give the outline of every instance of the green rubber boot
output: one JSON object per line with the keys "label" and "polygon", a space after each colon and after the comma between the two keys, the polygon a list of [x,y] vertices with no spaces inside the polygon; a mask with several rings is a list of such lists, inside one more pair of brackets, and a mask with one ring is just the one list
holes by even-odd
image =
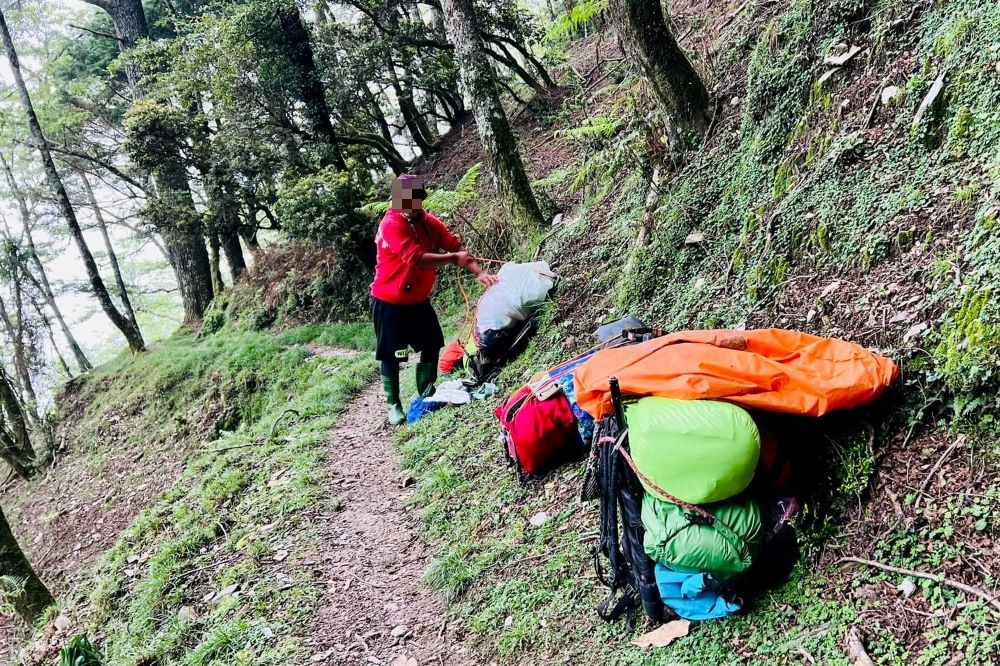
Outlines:
{"label": "green rubber boot", "polygon": [[435,382],[437,378],[437,363],[428,363],[418,362],[415,367],[417,391],[419,396],[425,398],[434,394],[435,390]]}
{"label": "green rubber boot", "polygon": [[390,425],[397,426],[402,424],[406,419],[399,397],[399,379],[398,374],[394,376],[382,375],[383,386],[387,401],[388,407],[387,412]]}

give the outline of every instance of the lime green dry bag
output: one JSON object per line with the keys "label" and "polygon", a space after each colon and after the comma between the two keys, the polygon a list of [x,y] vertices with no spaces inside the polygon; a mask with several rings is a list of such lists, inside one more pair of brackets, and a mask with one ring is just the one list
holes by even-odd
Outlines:
{"label": "lime green dry bag", "polygon": [[732,404],[707,400],[689,401],[648,396],[629,406],[627,412],[630,451],[637,467],[651,483],[682,501],[694,504],[714,503],[736,496],[749,485],[754,475],[760,452],[760,437],[756,426],[746,410]]}

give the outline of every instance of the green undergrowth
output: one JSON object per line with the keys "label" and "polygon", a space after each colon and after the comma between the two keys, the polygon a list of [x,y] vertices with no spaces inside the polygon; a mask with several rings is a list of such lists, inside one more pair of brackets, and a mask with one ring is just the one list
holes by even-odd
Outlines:
{"label": "green undergrowth", "polygon": [[231,419],[193,445],[180,479],[141,512],[103,560],[90,584],[79,590],[75,609],[100,639],[109,664],[125,666],[140,663],[188,666],[307,663],[310,654],[302,635],[321,592],[304,562],[319,556],[315,531],[304,521],[305,511],[337,510],[323,502],[323,445],[333,424],[352,396],[374,379],[374,365],[367,353],[350,358],[312,356],[303,344],[324,344],[351,349],[372,349],[371,327],[349,325],[309,325],[278,334],[237,332],[227,329],[197,338],[179,334],[151,352],[101,369],[90,379],[103,393],[91,405],[98,412],[144,395],[143,406],[153,417],[177,408],[219,399],[235,401]]}
{"label": "green undergrowth", "polygon": [[[824,421],[800,437],[810,462],[804,510],[797,521],[803,550],[788,583],[757,598],[744,616],[692,626],[692,636],[665,650],[641,652],[621,624],[604,624],[595,613],[604,593],[594,576],[591,557],[598,527],[597,506],[578,502],[583,464],[570,465],[541,482],[521,486],[504,461],[492,401],[435,414],[396,436],[405,466],[417,479],[416,507],[437,554],[425,582],[443,598],[486,662],[657,664],[802,663],[849,664],[844,635],[856,625],[875,663],[975,664],[998,649],[1000,633],[984,604],[934,581],[918,579],[913,604],[927,619],[911,624],[896,590],[904,576],[837,562],[838,556],[862,553],[886,565],[932,572],[961,570],[966,562],[987,556],[1000,529],[994,436],[1000,328],[996,183],[1000,181],[999,8],[970,0],[908,3],[897,0],[792,1],[784,4],[749,2],[716,45],[720,83],[730,69],[748,82],[719,100],[718,134],[708,150],[690,155],[686,166],[663,177],[648,244],[635,250],[634,241],[646,201],[652,149],[643,131],[634,79],[615,79],[567,98],[550,119],[557,130],[582,109],[590,116],[554,136],[582,150],[585,159],[536,176],[536,185],[570,187],[583,202],[545,242],[543,254],[565,270],[561,302],[573,304],[548,315],[531,346],[500,378],[501,395],[507,395],[534,373],[567,358],[570,349],[586,348],[595,323],[631,313],[667,329],[802,324],[797,319],[779,323],[777,305],[799,279],[825,285],[837,280],[883,288],[895,281],[918,284],[928,317],[926,331],[907,346],[900,332],[877,337],[903,367],[903,381],[887,400],[843,421]],[[932,445],[967,432],[969,442],[955,468],[984,470],[980,488],[935,487],[935,502],[893,479],[881,480],[891,439],[928,430],[936,433],[903,464],[929,469],[945,451]],[[844,42],[868,49],[821,85],[825,59]],[[918,109],[942,72],[943,92],[916,123]],[[871,106],[890,83],[900,90],[883,105]],[[979,582],[987,591],[996,585],[988,567]],[[899,515],[893,528],[882,511]],[[544,512],[540,527],[528,522]]]}

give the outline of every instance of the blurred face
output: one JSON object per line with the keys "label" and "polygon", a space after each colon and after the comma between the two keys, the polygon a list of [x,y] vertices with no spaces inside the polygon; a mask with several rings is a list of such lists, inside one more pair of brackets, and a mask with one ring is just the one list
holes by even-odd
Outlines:
{"label": "blurred face", "polygon": [[423,207],[422,193],[407,189],[401,189],[393,192],[392,201],[393,208],[399,210],[405,215],[412,214],[417,211],[422,211]]}

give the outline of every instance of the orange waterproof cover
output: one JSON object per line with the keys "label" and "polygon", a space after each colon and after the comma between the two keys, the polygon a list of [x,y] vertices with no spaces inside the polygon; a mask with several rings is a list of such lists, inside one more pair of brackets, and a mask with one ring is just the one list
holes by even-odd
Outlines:
{"label": "orange waterproof cover", "polygon": [[711,330],[678,332],[636,345],[599,351],[573,373],[578,405],[599,420],[613,412],[608,381],[613,375],[618,378],[623,394],[627,396],[657,396],[680,399],[718,399],[769,412],[818,416],[840,409],[849,409],[875,400],[898,376],[898,368],[891,360],[874,354],[854,343],[776,328],[750,331]]}

